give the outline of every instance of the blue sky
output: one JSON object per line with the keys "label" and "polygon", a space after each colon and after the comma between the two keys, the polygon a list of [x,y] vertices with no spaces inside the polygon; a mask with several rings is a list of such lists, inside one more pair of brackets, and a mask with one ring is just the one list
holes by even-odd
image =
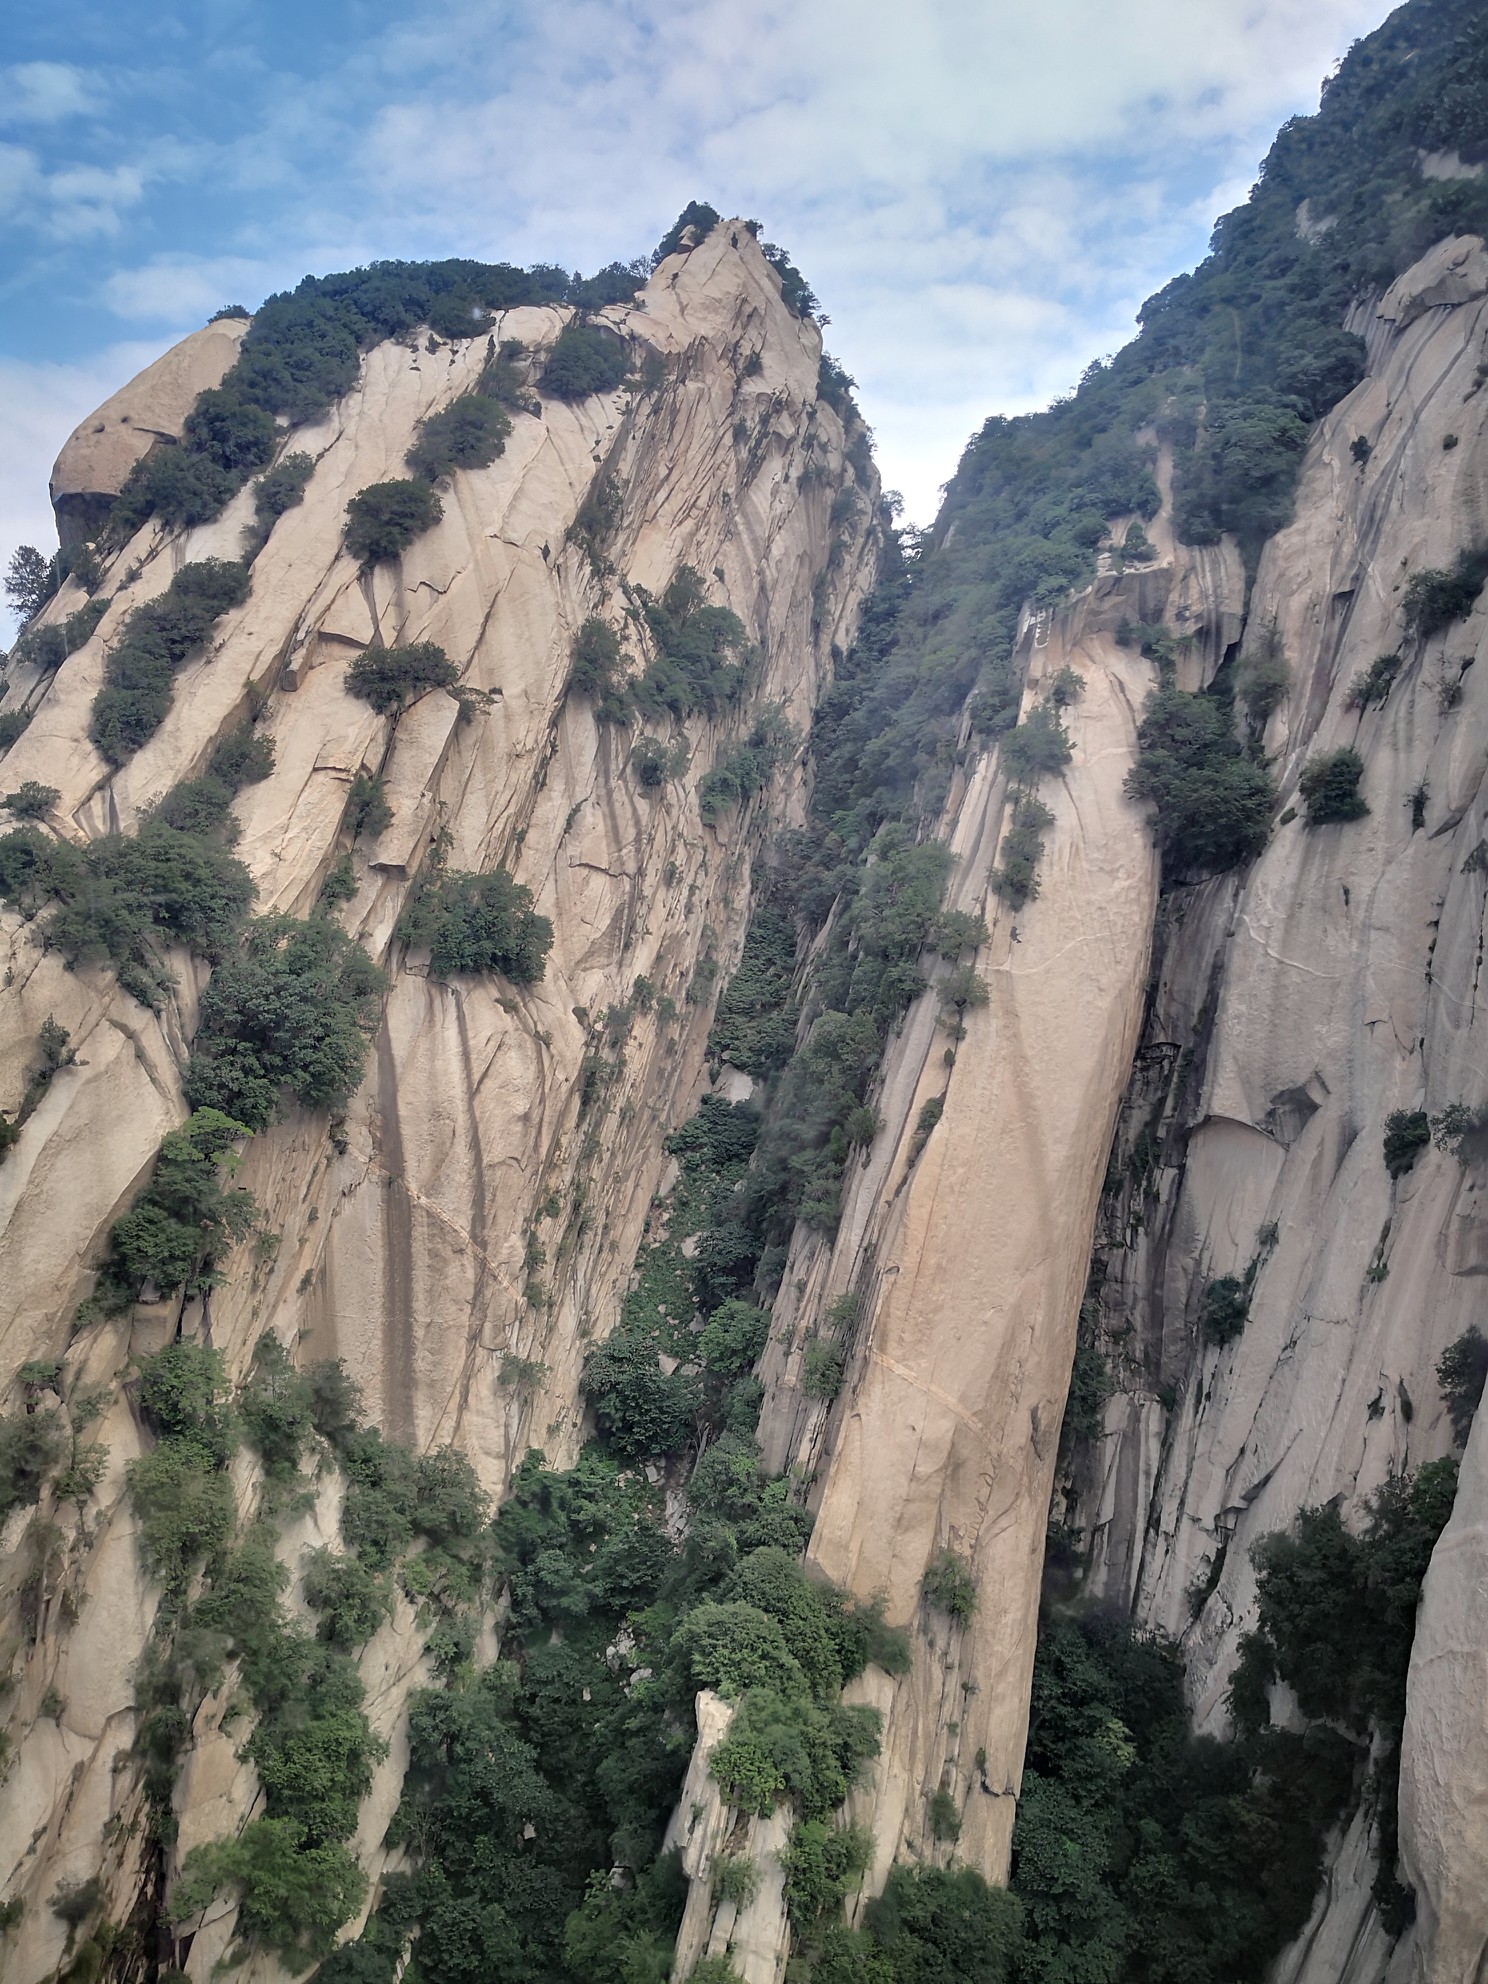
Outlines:
{"label": "blue sky", "polygon": [[0,557],[20,539],[49,545],[45,471],[70,427],[143,363],[226,301],[252,305],[305,272],[344,268],[373,257],[454,254],[591,267],[648,251],[689,197],[753,217],[790,250],[832,317],[827,342],[857,379],[888,484],[904,490],[909,516],[926,521],[968,435],[987,413],[1041,405],[1129,334],[1141,298],[1202,255],[1213,218],[1243,195],[1278,122],[1316,105],[1319,81],[1354,38],[1384,18],[1384,0],[779,0],[255,0],[207,0],[196,6],[54,2],[11,9],[0,50],[0,385],[10,446],[0,458]]}

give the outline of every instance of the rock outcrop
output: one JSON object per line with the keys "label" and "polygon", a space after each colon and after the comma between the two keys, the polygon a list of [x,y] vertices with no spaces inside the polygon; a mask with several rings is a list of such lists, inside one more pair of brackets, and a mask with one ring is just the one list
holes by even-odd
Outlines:
{"label": "rock outcrop", "polygon": [[[1285,656],[1291,684],[1265,732],[1284,807],[1269,845],[1249,872],[1179,893],[1159,917],[1159,966],[1123,1118],[1122,1159],[1145,1133],[1157,1166],[1108,1198],[1097,1240],[1104,1350],[1119,1382],[1077,1511],[1093,1539],[1089,1592],[1181,1638],[1198,1729],[1217,1730],[1239,1638],[1255,1619],[1251,1545],[1311,1503],[1355,1508],[1389,1477],[1446,1453],[1451,1441],[1434,1371],[1444,1349],[1480,1315],[1480,1278],[1488,1261],[1480,1168],[1429,1148],[1394,1182],[1381,1157],[1389,1113],[1480,1104],[1488,1090],[1488,1053],[1479,1019],[1485,822],[1484,607],[1422,639],[1403,626],[1402,595],[1414,572],[1444,568],[1488,539],[1481,357],[1488,318],[1488,263],[1473,237],[1434,248],[1360,322],[1370,345],[1368,376],[1320,425],[1304,463],[1293,522],[1265,547],[1250,602],[1239,666],[1264,647]],[[1482,1505],[1470,1460],[1458,1513],[1433,1566],[1412,1675],[1401,1797],[1403,1858],[1422,1900],[1413,1976],[1468,1977],[1473,1894],[1480,1951],[1487,1819],[1480,1792],[1488,1739],[1469,1631],[1471,1566]],[[1312,1981],[1383,1977],[1391,1947],[1371,1908],[1369,1853],[1354,1850],[1355,1878],[1335,1867],[1326,1912],[1294,1974]],[[1309,828],[1297,784],[1308,757],[1348,746],[1361,754],[1367,818]],[[1206,1284],[1253,1271],[1249,1316],[1237,1341],[1205,1344],[1195,1326]],[[1386,700],[1361,707],[1350,691],[1381,655],[1400,656]]]}
{"label": "rock outcrop", "polygon": [[[256,554],[250,599],[219,621],[209,651],[179,675],[171,714],[139,755],[114,774],[88,741],[88,712],[121,620],[191,559],[237,556],[253,511],[247,490],[214,522],[180,534],[146,526],[108,570],[109,614],[49,684],[18,670],[9,695],[35,712],[4,762],[8,787],[34,777],[60,790],[51,819],[74,840],[131,827],[251,709],[275,746],[274,773],[239,799],[240,843],[262,911],[308,912],[341,852],[349,785],[359,771],[380,775],[394,817],[371,848],[358,847],[345,925],[392,974],[368,1076],[330,1142],[325,1117],[302,1112],[253,1139],[240,1173],[278,1244],[245,1246],[223,1285],[184,1317],[242,1375],[264,1331],[311,1357],[344,1356],[384,1430],[421,1448],[456,1440],[495,1494],[530,1443],[562,1463],[581,1440],[577,1378],[588,1341],[611,1327],[665,1162],[662,1141],[697,1101],[714,982],[742,941],[759,828],[798,807],[798,773],[783,772],[766,798],[701,823],[696,782],[770,702],[805,730],[836,643],[846,643],[876,569],[877,489],[866,487],[846,525],[833,500],[852,479],[841,418],[817,395],[820,333],[782,303],[780,282],[747,229],[722,226],[697,250],[665,260],[632,306],[603,313],[647,368],[633,388],[519,415],[499,460],[453,476],[440,523],[395,563],[362,574],[341,543],[346,501],[367,484],[399,475],[419,421],[475,382],[487,340],[387,342],[368,353],[355,389],[287,444],[316,462],[303,503]],[[122,1470],[142,1442],[125,1385],[132,1355],[158,1348],[176,1328],[176,1304],[71,1327],[111,1223],[144,1181],[162,1133],[185,1116],[180,1079],[204,970],[180,956],[175,995],[158,1015],[138,1004],[101,968],[71,973],[7,912],[0,1078],[14,1108],[48,1015],[69,1029],[75,1051],[0,1169],[0,1336],[7,1384],[26,1360],[63,1360],[66,1390],[108,1385],[109,1471],[87,1516],[17,1513],[3,1536],[5,1587],[41,1591],[15,1644],[8,1718],[15,1755],[0,1807],[0,1881],[28,1904],[5,1957],[17,1984],[52,1973],[66,1932],[46,1903],[60,1881],[102,1874],[111,1920],[127,1918],[141,1870],[131,1677],[155,1607],[137,1565]],[[596,611],[632,633],[621,586],[662,591],[683,563],[741,617],[755,652],[742,708],[686,727],[692,770],[650,791],[628,769],[632,738],[566,691],[576,629]],[[555,926],[542,983],[427,978],[392,941],[397,916],[436,834],[457,869],[507,865]],[[222,377],[243,326],[227,321],[189,339],[77,431],[57,467],[59,509],[119,486],[149,431],[170,437],[198,389]],[[438,642],[460,667],[460,696],[431,692],[395,724],[346,693],[345,665],[371,642]],[[205,1709],[178,1798],[184,1843],[252,1813],[256,1786]],[[418,1670],[418,1641],[395,1619],[361,1661],[377,1728],[392,1735]],[[653,988],[600,1104],[582,1092],[607,1010],[629,1006],[638,977]],[[493,329],[540,359],[572,313],[558,308],[507,311]],[[373,1872],[397,1774],[375,1791],[362,1858]],[[232,1924],[205,1924],[189,1968],[204,1979]],[[579,511],[602,486],[607,520],[602,555]],[[504,1359],[543,1374],[535,1390],[502,1383]],[[63,619],[83,598],[71,583],[43,618]],[[549,1273],[531,1267],[540,1218]]]}
{"label": "rock outcrop", "polygon": [[117,392],[74,430],[56,460],[49,485],[62,548],[68,549],[95,536],[134,464],[158,446],[178,443],[184,424],[199,392],[218,386],[237,358],[249,320],[225,316],[184,338]]}

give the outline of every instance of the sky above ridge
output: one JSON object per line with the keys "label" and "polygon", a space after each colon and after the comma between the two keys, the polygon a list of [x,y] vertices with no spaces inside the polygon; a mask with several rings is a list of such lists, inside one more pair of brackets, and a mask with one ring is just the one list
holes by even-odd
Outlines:
{"label": "sky above ridge", "polygon": [[1130,337],[1141,300],[1203,255],[1214,217],[1243,198],[1279,122],[1316,108],[1320,81],[1355,38],[1386,16],[1378,0],[745,0],[202,0],[188,8],[167,0],[59,0],[12,11],[0,47],[0,390],[9,445],[0,457],[0,560],[21,540],[54,546],[45,486],[51,459],[73,425],[159,351],[229,301],[250,305],[300,277],[384,257],[469,256],[591,269],[648,252],[689,198],[763,221],[766,236],[785,245],[831,316],[826,343],[856,379],[887,484],[902,491],[911,520],[928,522],[963,446],[988,413],[1028,410],[1071,388],[1087,363]]}

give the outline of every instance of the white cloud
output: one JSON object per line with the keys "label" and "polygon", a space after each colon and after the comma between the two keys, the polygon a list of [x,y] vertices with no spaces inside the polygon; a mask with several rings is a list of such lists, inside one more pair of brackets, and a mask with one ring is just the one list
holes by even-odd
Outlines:
{"label": "white cloud", "polygon": [[97,108],[101,97],[95,80],[89,73],[69,64],[50,61],[36,61],[11,65],[0,71],[0,121],[11,123],[51,124],[72,116],[89,114]]}
{"label": "white cloud", "polygon": [[118,270],[104,284],[104,297],[115,314],[128,320],[150,320],[192,328],[225,304],[250,299],[255,304],[272,285],[275,272],[262,261],[241,257],[212,258],[161,256],[138,268]]}
{"label": "white cloud", "polygon": [[[210,86],[256,92],[257,112],[218,141],[156,121],[144,141],[121,125],[113,164],[60,162],[39,149],[0,145],[0,202],[51,240],[125,241],[163,183],[209,185],[234,217],[207,254],[135,252],[95,278],[100,299],[124,322],[185,332],[225,300],[250,303],[302,275],[380,256],[461,254],[592,267],[646,247],[690,197],[762,219],[807,275],[833,318],[827,341],[857,379],[888,483],[903,487],[911,517],[925,521],[968,436],[988,413],[1039,405],[1129,335],[1139,300],[1200,254],[1212,217],[1242,196],[1277,123],[1315,104],[1318,81],[1350,39],[1382,18],[1386,0],[1028,0],[569,0],[409,0],[399,16],[301,76],[244,68]],[[93,80],[64,64],[39,64],[12,92],[36,125],[89,107]],[[13,444],[7,471],[41,485],[48,461]],[[147,85],[111,75],[111,101]],[[89,409],[80,367],[71,419]]]}

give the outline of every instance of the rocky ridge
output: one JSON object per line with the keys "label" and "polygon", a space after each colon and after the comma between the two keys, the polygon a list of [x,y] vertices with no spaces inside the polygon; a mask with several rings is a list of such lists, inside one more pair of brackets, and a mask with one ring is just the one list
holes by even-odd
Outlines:
{"label": "rocky ridge", "polygon": [[[123,1920],[141,1877],[131,1681],[156,1597],[139,1575],[122,1472],[144,1441],[126,1383],[132,1358],[183,1332],[216,1345],[237,1377],[267,1330],[308,1356],[344,1356],[384,1429],[423,1448],[457,1441],[496,1494],[529,1443],[571,1457],[581,1434],[576,1379],[588,1339],[609,1327],[666,1162],[661,1141],[697,1100],[713,982],[741,941],[759,822],[791,815],[798,775],[780,776],[767,803],[700,824],[696,782],[759,703],[778,703],[804,731],[835,642],[846,642],[875,567],[875,488],[842,528],[832,499],[848,480],[842,420],[817,394],[820,333],[782,304],[779,281],[742,225],[662,263],[634,304],[601,313],[651,364],[642,387],[521,414],[498,461],[454,476],[440,524],[393,564],[361,575],[340,542],[346,500],[365,485],[398,474],[420,419],[474,383],[487,342],[389,341],[368,354],[355,389],[290,443],[316,461],[304,503],[256,556],[249,601],[219,622],[210,650],[178,677],[172,713],[149,744],[113,775],[87,739],[87,713],[122,618],[190,560],[236,556],[252,511],[246,490],[212,523],[174,534],[147,524],[106,574],[110,612],[49,683],[18,668],[6,701],[34,711],[4,770],[60,789],[51,822],[74,840],[133,825],[249,711],[275,742],[275,771],[237,806],[260,911],[307,912],[341,851],[348,789],[358,771],[380,774],[394,818],[357,864],[345,927],[393,969],[371,1071],[331,1143],[324,1118],[302,1111],[252,1140],[240,1173],[278,1244],[248,1244],[211,1296],[69,1329],[109,1225],[145,1180],[161,1135],[185,1116],[180,1077],[204,972],[181,955],[174,997],[154,1015],[95,968],[71,973],[8,913],[0,1070],[18,1097],[45,1018],[67,1027],[78,1061],[55,1080],[0,1173],[4,1370],[60,1357],[64,1395],[106,1384],[108,1468],[87,1518],[17,1511],[3,1539],[6,1586],[40,1590],[14,1658],[9,1724],[15,1752],[0,1811],[5,1890],[30,1902],[6,1960],[18,1980],[49,1975],[65,1943],[46,1896],[102,1870],[109,1915]],[[650,795],[627,772],[630,740],[565,693],[575,631],[596,610],[623,624],[619,581],[660,592],[683,563],[739,614],[758,652],[747,706],[733,719],[688,725],[692,770]],[[437,983],[390,948],[399,909],[436,833],[459,868],[507,864],[557,932],[543,982],[526,990],[486,978]],[[58,464],[59,492],[96,495],[123,480],[140,430],[166,435],[237,349],[235,323],[199,334],[104,408],[106,460],[84,424]],[[442,645],[474,700],[433,691],[394,725],[346,693],[344,665],[372,641]],[[249,1816],[256,1787],[218,1721],[224,1701],[205,1707],[177,1797],[184,1848]],[[401,1707],[420,1678],[419,1636],[405,1606],[362,1658],[377,1731],[396,1738]],[[583,1075],[604,1012],[627,1004],[640,976],[658,996],[635,1020],[606,1107],[580,1122]],[[558,308],[504,312],[492,331],[540,356],[572,313]],[[363,1813],[362,1859],[370,1869],[399,1785],[396,1747]],[[574,534],[582,506],[601,485],[619,492],[601,557]],[[192,1948],[190,1975],[206,1977],[232,1926],[209,1919]],[[550,1274],[535,1283],[526,1244],[545,1206]],[[504,1356],[544,1373],[534,1391],[500,1383]],[[285,1553],[335,1531],[334,1511],[321,1509]],[[83,600],[71,582],[42,618],[60,621]],[[258,1489],[243,1461],[235,1481],[245,1507]]]}

